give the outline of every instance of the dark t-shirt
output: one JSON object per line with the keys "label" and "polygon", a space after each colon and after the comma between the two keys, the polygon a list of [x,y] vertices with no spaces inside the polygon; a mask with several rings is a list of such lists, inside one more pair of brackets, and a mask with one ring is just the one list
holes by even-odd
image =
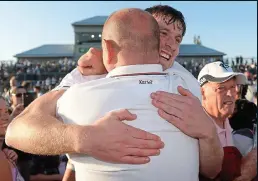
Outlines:
{"label": "dark t-shirt", "polygon": [[32,162],[30,170],[31,173],[29,174],[34,175],[41,174],[48,175],[59,174],[59,170],[58,168],[60,163],[60,159],[58,155],[52,156],[37,155],[33,155],[32,158]]}

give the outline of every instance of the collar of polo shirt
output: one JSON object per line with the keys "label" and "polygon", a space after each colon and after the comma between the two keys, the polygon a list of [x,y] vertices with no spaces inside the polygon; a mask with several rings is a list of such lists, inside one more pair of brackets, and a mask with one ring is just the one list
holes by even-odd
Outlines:
{"label": "collar of polo shirt", "polygon": [[108,73],[106,77],[112,77],[121,75],[138,74],[145,74],[150,73],[157,74],[164,74],[162,66],[159,64],[142,64],[140,65],[135,65],[121,66],[114,69]]}

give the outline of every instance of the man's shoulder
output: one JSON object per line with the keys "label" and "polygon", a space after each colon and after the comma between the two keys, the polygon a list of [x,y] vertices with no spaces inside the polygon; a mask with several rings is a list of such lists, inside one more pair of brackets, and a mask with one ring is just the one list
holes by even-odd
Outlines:
{"label": "man's shoulder", "polygon": [[86,76],[82,75],[78,69],[79,68],[76,68],[73,70],[64,77],[61,82],[54,90],[67,89],[71,87],[72,85],[77,84],[88,82],[94,80],[100,79],[105,77],[106,76],[105,74],[101,75],[90,75]]}
{"label": "man's shoulder", "polygon": [[194,77],[192,73],[191,73],[185,68],[180,64],[179,63],[175,61],[172,67],[166,70],[166,72],[170,73],[171,72],[175,72],[187,75],[190,77],[188,78],[194,79],[196,81],[198,80]]}
{"label": "man's shoulder", "polygon": [[81,90],[85,91],[87,89],[91,89],[97,87],[101,85],[103,85],[103,83],[107,83],[111,81],[113,79],[109,78],[103,77],[105,78],[101,78],[85,82],[80,83],[76,83],[72,85],[71,86],[66,92],[83,91]]}
{"label": "man's shoulder", "polygon": [[173,66],[165,71],[168,73],[170,74],[168,75],[176,75],[180,77],[184,82],[186,87],[185,88],[189,89],[201,102],[201,95],[200,86],[197,79],[186,69],[181,65],[177,62],[174,62]]}

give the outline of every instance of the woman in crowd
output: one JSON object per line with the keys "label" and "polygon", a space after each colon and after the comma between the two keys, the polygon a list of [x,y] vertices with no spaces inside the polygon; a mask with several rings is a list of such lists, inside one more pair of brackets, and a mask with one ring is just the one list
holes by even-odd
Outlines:
{"label": "woman in crowd", "polygon": [[[15,164],[18,157],[15,151],[5,148],[4,150],[0,149],[0,176],[1,180],[7,181],[11,181],[15,180]],[[10,118],[8,112],[8,107],[6,106],[6,102],[4,98],[2,97],[0,97],[0,147],[2,147],[4,140],[6,129],[8,125],[10,122]]]}

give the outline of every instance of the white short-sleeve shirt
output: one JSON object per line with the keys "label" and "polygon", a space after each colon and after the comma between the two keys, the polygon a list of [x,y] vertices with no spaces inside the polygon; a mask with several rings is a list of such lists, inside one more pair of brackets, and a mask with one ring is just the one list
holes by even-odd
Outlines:
{"label": "white short-sleeve shirt", "polygon": [[[76,67],[75,69],[64,77],[59,85],[55,88],[52,90],[58,90],[63,89],[67,90],[70,87],[75,84],[89,82],[87,81],[96,80],[102,78],[103,78],[108,74],[99,75],[83,76]],[[186,80],[190,82],[191,82],[191,87],[187,88],[201,101],[202,100],[201,97],[200,85],[199,85],[198,81],[190,72],[177,62],[175,61],[172,67],[164,71],[172,75],[174,72],[182,77]]]}
{"label": "white short-sleeve shirt", "polygon": [[[160,90],[173,93],[177,93],[177,86],[181,86],[185,88],[190,88],[193,83],[174,73],[170,74],[164,74],[161,65],[133,65],[119,67],[113,70],[104,78],[89,82],[75,85],[69,88],[58,101],[57,106],[57,112],[64,122],[69,124],[90,125],[110,111],[121,109],[127,109],[138,116],[136,121],[124,121],[125,123],[137,128],[159,135],[165,144],[159,156],[152,157],[150,163],[142,165],[116,164],[103,162],[87,155],[75,154],[69,154],[69,159],[73,162],[76,172],[76,180],[81,181],[89,180],[104,181],[133,181],[137,180],[146,181],[169,181],[173,180],[180,181],[197,181],[199,172],[199,148],[197,140],[186,135],[177,128],[163,119],[158,115],[157,110],[151,103],[150,93]],[[119,76],[123,74],[151,73],[156,72],[160,75],[145,75]]]}

